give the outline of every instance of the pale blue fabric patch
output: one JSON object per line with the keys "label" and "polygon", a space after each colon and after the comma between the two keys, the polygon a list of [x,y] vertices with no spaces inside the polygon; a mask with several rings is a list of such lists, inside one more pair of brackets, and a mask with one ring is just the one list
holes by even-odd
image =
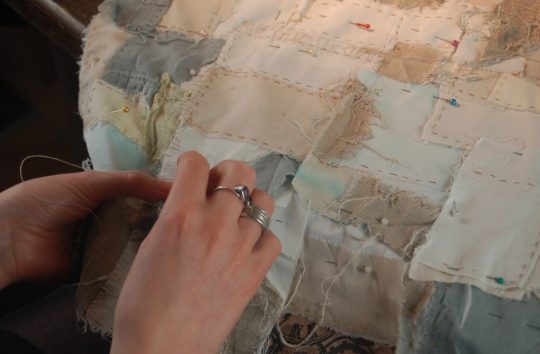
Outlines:
{"label": "pale blue fabric patch", "polygon": [[400,325],[400,336],[397,350],[397,354],[457,354],[510,354],[540,353],[540,301],[531,298],[520,301],[506,300],[484,292],[470,285],[436,283],[435,291],[416,319],[402,317]]}
{"label": "pale blue fabric patch", "polygon": [[217,59],[225,40],[207,38],[197,41],[181,33],[169,32],[159,32],[147,38],[135,37],[127,41],[124,45],[114,56],[109,63],[103,78],[107,82],[126,91],[126,93],[133,95],[143,92],[150,106],[154,95],[160,87],[160,80],[163,73],[168,72],[172,82],[178,85],[191,79],[204,66],[213,62]]}
{"label": "pale blue fabric patch", "polygon": [[300,163],[296,160],[284,155],[272,153],[272,154],[265,156],[254,163],[253,167],[256,171],[257,175],[256,183],[256,187],[266,191],[271,195],[272,195],[286,182],[288,177],[294,177],[298,168]]}
{"label": "pale blue fabric patch", "polygon": [[84,133],[84,137],[92,163],[94,169],[100,171],[133,170],[149,171],[150,166],[148,157],[143,147],[140,146],[129,139],[115,127],[105,122],[101,122],[91,129],[85,129]]}
{"label": "pale blue fabric patch", "polygon": [[155,27],[160,21],[162,17],[170,6],[171,0],[109,0],[108,3],[111,6],[113,19],[117,25],[125,28],[129,31],[143,34],[147,34],[153,31]]}

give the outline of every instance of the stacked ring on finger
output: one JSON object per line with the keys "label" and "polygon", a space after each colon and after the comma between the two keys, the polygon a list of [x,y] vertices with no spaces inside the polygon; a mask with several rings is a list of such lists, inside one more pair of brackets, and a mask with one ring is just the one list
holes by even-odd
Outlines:
{"label": "stacked ring on finger", "polygon": [[252,207],[247,208],[245,207],[242,211],[241,217],[242,216],[248,217],[259,223],[263,229],[263,231],[267,231],[269,227],[271,221],[270,218],[266,212],[266,211],[261,208],[260,208],[255,205],[250,206]]}
{"label": "stacked ring on finger", "polygon": [[267,212],[263,209],[253,204],[253,201],[250,194],[249,189],[245,186],[241,185],[230,188],[230,187],[220,185],[215,188],[214,192],[223,190],[231,192],[237,196],[243,203],[243,208],[241,216],[248,217],[252,219],[258,223],[262,228],[265,233],[269,228],[270,222],[271,220]]}

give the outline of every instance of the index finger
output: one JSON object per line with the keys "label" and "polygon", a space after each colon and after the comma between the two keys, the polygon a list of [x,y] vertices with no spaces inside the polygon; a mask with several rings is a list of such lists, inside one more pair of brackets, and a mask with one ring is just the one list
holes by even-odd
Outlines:
{"label": "index finger", "polygon": [[209,175],[209,166],[207,160],[200,154],[194,151],[189,151],[181,155],[178,160],[176,174],[173,182],[172,187],[167,199],[164,204],[163,210],[180,205],[188,205],[199,204],[206,200],[206,193]]}

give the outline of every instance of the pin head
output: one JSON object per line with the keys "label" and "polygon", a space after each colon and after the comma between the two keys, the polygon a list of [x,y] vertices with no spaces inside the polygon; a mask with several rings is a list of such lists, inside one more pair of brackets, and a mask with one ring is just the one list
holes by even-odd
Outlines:
{"label": "pin head", "polygon": [[447,101],[453,106],[458,106],[458,101],[454,98],[450,99]]}
{"label": "pin head", "polygon": [[459,46],[460,42],[459,40],[453,40],[449,43],[455,48],[457,48]]}
{"label": "pin head", "polygon": [[124,106],[122,109],[122,110],[124,113],[128,113],[129,111],[129,107],[128,106]]}
{"label": "pin head", "polygon": [[500,277],[495,277],[494,280],[497,284],[504,285],[505,283],[505,282],[504,278]]}

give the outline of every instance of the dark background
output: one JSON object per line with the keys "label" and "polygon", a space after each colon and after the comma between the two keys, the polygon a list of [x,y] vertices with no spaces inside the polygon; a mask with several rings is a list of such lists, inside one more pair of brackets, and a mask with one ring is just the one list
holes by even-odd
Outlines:
{"label": "dark background", "polygon": [[[21,181],[18,170],[22,161],[28,155],[46,155],[62,159],[77,165],[88,157],[82,134],[82,123],[78,111],[78,60],[81,50],[80,45],[81,33],[73,31],[51,12],[46,11],[49,4],[55,5],[54,1],[18,0],[0,0],[0,192]],[[110,342],[92,334],[80,335],[74,308],[75,287],[46,284],[16,284],[0,291],[0,354],[34,353],[34,345],[45,352],[60,353],[107,353]],[[75,172],[76,169],[51,160],[37,158],[26,161],[22,172],[24,180],[59,173]],[[85,26],[94,13],[99,0],[70,0],[72,7],[83,3],[91,7],[91,11],[79,11]],[[73,275],[71,282],[77,282],[77,275]]]}
{"label": "dark background", "polygon": [[[35,154],[54,156],[79,165],[88,156],[82,137],[82,126],[77,107],[78,85],[78,67],[76,59],[71,57],[54,44],[38,29],[29,24],[7,5],[0,1],[0,165],[0,191],[20,182],[19,165],[24,157]],[[27,179],[65,171],[74,170],[49,160],[31,159],[24,166],[23,177]]]}

